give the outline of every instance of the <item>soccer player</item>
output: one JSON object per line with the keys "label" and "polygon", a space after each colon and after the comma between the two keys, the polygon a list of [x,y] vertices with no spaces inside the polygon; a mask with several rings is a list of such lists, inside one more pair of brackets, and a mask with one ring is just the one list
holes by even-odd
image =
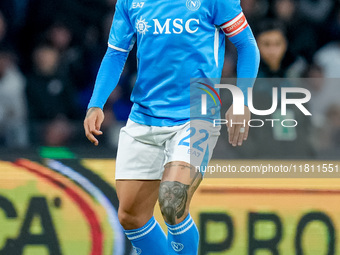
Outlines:
{"label": "soccer player", "polygon": [[[99,145],[96,136],[103,134],[100,128],[104,118],[102,109],[108,97],[117,84],[129,51],[137,43],[138,76],[131,97],[133,105],[127,124],[120,133],[116,163],[116,184],[119,201],[118,218],[137,254],[155,254],[159,255],[172,254],[198,254],[199,232],[189,212],[189,205],[192,197],[203,177],[201,172],[195,172],[195,166],[207,166],[219,134],[219,127],[213,127],[209,121],[202,120],[199,125],[193,126],[190,122],[190,78],[220,78],[224,61],[225,36],[238,48],[238,78],[256,78],[259,62],[259,55],[257,46],[251,30],[241,9],[239,0],[118,0],[109,39],[107,50],[98,73],[94,90],[84,122],[84,126],[87,138],[94,144]],[[233,146],[242,145],[248,134],[248,127],[233,125],[229,130],[229,141]],[[168,229],[167,237],[153,216],[154,207],[157,199]],[[245,116],[234,116],[231,106],[225,117],[236,121],[250,118],[249,109],[245,106]],[[244,93],[252,83],[241,82],[238,85]],[[208,112],[215,116],[219,116],[219,107]]]}

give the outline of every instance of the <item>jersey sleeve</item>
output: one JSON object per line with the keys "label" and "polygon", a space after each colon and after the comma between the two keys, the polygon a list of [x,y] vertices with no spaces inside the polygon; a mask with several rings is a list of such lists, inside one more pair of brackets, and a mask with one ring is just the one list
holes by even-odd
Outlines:
{"label": "jersey sleeve", "polygon": [[131,23],[128,15],[127,2],[126,0],[118,0],[116,4],[114,17],[111,28],[109,37],[108,46],[113,49],[124,52],[128,52],[132,49],[135,42],[134,29]]}
{"label": "jersey sleeve", "polygon": [[218,26],[221,26],[227,22],[231,21],[235,18],[242,13],[242,9],[240,5],[240,0],[214,0],[214,4],[213,9],[214,7],[213,15],[214,13],[214,24]]}
{"label": "jersey sleeve", "polygon": [[219,26],[220,28],[228,38],[235,46],[238,52],[237,69],[237,85],[242,91],[245,98],[245,105],[247,105],[248,92],[248,88],[253,87],[258,71],[260,59],[259,51],[254,36],[242,11],[239,0],[215,0],[215,25]]}
{"label": "jersey sleeve", "polygon": [[124,65],[129,53],[116,50],[108,47],[107,51],[101,63],[97,76],[92,96],[90,101],[88,105],[88,109],[92,107],[96,107],[103,108],[108,98],[118,83],[119,79],[124,67]]}

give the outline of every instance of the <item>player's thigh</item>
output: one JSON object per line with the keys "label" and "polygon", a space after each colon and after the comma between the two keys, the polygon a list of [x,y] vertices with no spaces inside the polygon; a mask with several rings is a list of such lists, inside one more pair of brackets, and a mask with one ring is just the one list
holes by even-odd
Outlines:
{"label": "player's thigh", "polygon": [[202,180],[202,175],[200,172],[196,172],[195,167],[186,162],[180,161],[173,161],[166,164],[165,167],[162,180],[160,185],[159,194],[159,201],[162,213],[164,218],[166,222],[173,225],[183,221],[188,214],[190,202],[192,198],[194,193],[198,187]]}
{"label": "player's thigh", "polygon": [[155,204],[157,200],[160,181],[163,173],[164,155],[164,145],[153,142],[154,138],[151,127],[135,123],[129,120],[126,126],[122,128],[120,133],[118,149],[116,161],[116,185],[119,204],[118,216],[121,223],[125,229],[135,229],[142,226],[152,217]]}
{"label": "player's thigh", "polygon": [[124,225],[125,229],[133,229],[138,228],[142,226],[152,217],[153,213],[154,207],[157,201],[159,188],[160,184],[160,180],[116,180],[116,188],[119,201],[119,206],[118,215],[121,222]]}

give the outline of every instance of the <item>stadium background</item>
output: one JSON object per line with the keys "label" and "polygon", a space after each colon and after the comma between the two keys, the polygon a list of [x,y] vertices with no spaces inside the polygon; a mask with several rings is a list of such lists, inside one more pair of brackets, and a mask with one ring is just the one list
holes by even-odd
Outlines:
{"label": "stadium background", "polygon": [[[116,218],[117,200],[114,187],[114,159],[119,128],[125,123],[131,105],[128,100],[136,75],[135,48],[131,53],[118,86],[105,107],[104,136],[100,138],[101,147],[95,148],[86,141],[83,133],[82,122],[101,58],[105,52],[108,31],[114,10],[115,0],[1,0],[0,5],[0,255],[91,254],[130,254],[130,246],[123,235]],[[340,178],[206,178],[194,198],[191,212],[201,232],[200,254],[254,254],[258,255],[275,254],[339,254],[340,208],[338,203],[340,195]],[[340,75],[340,2],[335,0],[242,0],[242,6],[250,24],[257,35],[261,23],[278,22],[284,27],[289,47],[283,59],[280,72],[268,72],[264,64],[260,69],[261,77],[282,78],[312,78],[319,85],[309,87],[313,95],[309,108],[314,109],[323,108],[312,115],[321,117],[302,123],[295,139],[282,141],[270,136],[264,129],[263,134],[257,134],[261,141],[251,137],[248,145],[238,149],[231,148],[225,140],[226,134],[223,130],[212,164],[228,162],[237,165],[244,164],[253,165],[256,159],[264,163],[279,164],[285,162],[300,164],[311,163],[317,165],[331,162],[339,165],[340,151],[340,132],[339,87],[337,81]],[[227,44],[227,56],[223,72],[223,77],[235,77],[236,53],[232,45]],[[155,215],[161,221],[160,213],[158,208]]]}

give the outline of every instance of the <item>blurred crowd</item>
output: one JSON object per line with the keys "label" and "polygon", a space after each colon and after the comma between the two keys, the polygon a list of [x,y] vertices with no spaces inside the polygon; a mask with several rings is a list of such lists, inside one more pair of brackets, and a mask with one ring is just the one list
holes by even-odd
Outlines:
{"label": "blurred crowd", "polygon": [[[115,0],[0,0],[0,146],[11,147],[28,147],[32,145],[63,146],[81,145],[87,142],[83,134],[82,123],[92,91],[98,68],[107,48],[107,40],[114,12]],[[309,157],[315,157],[336,151],[340,152],[340,87],[335,78],[340,78],[340,0],[241,0],[242,7],[255,35],[261,54],[260,78],[306,78],[305,86],[312,92],[312,99],[309,106],[313,114],[310,123],[302,121],[295,135],[286,140],[287,144],[295,145]],[[105,107],[104,137],[101,142],[111,147],[116,147],[119,129],[127,119],[131,105],[129,98],[136,76],[135,48],[129,55],[123,74],[117,87],[110,97]],[[233,46],[227,42],[226,59],[223,71],[223,77],[235,77],[237,54]],[[253,142],[272,144],[279,152],[284,139],[271,130],[272,134],[257,134],[258,140]],[[258,156],[269,157],[279,157],[274,152],[274,148]],[[271,87],[259,87],[258,91],[271,92]],[[241,154],[251,158],[252,151]],[[307,142],[301,147],[301,139]]]}

